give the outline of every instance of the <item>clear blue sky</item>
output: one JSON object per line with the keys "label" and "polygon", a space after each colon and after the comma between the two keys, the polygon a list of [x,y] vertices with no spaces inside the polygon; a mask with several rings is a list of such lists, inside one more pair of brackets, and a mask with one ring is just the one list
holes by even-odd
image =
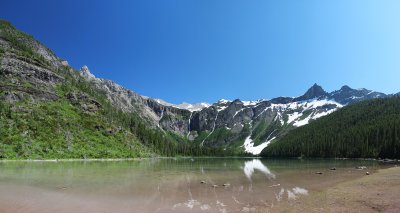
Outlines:
{"label": "clear blue sky", "polygon": [[173,103],[206,101],[213,102],[220,98],[250,100],[280,96],[299,96],[314,83],[320,84],[328,91],[336,89],[345,84],[355,88],[363,87],[387,93],[400,92],[400,1],[396,0],[254,0],[247,1],[239,0],[157,0],[127,1],[95,0],[91,1],[77,0],[24,0],[1,0],[0,18],[9,20],[18,28],[32,35],[54,51],[58,56],[67,60],[76,69],[86,64],[96,76],[113,80],[118,83],[141,94],[166,100]]}

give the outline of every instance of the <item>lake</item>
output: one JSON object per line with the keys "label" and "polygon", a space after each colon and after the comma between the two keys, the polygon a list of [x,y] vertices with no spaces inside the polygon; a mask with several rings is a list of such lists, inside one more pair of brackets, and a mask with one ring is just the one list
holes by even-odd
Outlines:
{"label": "lake", "polygon": [[[382,167],[377,161],[351,160],[299,160],[295,159],[285,160],[241,158],[194,158],[170,159],[149,159],[126,161],[92,161],[52,162],[0,162],[0,212],[254,212],[274,209],[278,204],[295,202],[302,197],[321,190],[340,182],[357,178]],[[363,165],[368,169],[360,170],[355,168]],[[337,170],[330,170],[333,166]]]}

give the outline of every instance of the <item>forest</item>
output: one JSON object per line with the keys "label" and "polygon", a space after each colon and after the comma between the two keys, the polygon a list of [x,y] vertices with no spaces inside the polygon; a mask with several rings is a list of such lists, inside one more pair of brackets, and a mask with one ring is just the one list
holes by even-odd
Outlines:
{"label": "forest", "polygon": [[361,102],[347,106],[329,115],[314,121],[309,124],[291,131],[286,135],[272,143],[260,154],[265,157],[315,157],[338,158],[400,158],[400,97],[393,96],[389,98],[376,99]]}

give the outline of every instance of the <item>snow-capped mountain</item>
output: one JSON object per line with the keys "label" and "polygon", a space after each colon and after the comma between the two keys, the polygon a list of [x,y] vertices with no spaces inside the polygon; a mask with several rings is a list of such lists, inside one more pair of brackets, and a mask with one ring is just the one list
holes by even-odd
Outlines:
{"label": "snow-capped mountain", "polygon": [[269,100],[263,99],[254,101],[228,100],[222,99],[213,104],[203,103],[190,104],[186,103],[176,105],[160,99],[154,99],[137,94],[109,80],[96,78],[85,65],[81,70],[81,75],[87,80],[91,82],[99,89],[103,90],[111,102],[117,107],[128,112],[136,112],[155,128],[160,128],[164,131],[170,131],[185,139],[204,146],[221,147],[241,146],[247,153],[259,154],[267,145],[292,129],[305,125],[314,120],[331,113],[347,105],[362,100],[386,97],[386,94],[364,89],[353,89],[348,86],[344,86],[338,90],[328,93],[320,86],[315,84],[302,95],[297,97],[279,97]]}
{"label": "snow-capped mountain", "polygon": [[[189,139],[200,142],[204,145],[213,146],[222,146],[227,145],[235,141],[243,141],[243,146],[246,152],[254,154],[259,154],[270,142],[284,134],[291,129],[305,125],[314,120],[331,113],[340,108],[357,101],[374,98],[385,97],[385,94],[363,89],[353,89],[347,86],[343,87],[339,90],[329,93],[323,90],[321,86],[315,84],[303,95],[295,98],[287,97],[280,97],[269,100],[246,101],[236,100],[231,101],[223,99],[200,111],[192,113],[188,122],[189,126],[188,133]],[[204,132],[208,133],[201,140],[197,139],[199,134]]]}

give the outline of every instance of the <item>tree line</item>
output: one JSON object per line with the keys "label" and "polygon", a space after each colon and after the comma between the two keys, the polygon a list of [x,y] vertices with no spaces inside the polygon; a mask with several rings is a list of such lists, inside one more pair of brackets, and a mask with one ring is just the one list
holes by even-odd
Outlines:
{"label": "tree line", "polygon": [[314,121],[307,125],[293,130],[269,146],[262,152],[262,156],[269,157],[328,157],[337,158],[341,157],[352,158],[400,158],[400,97],[391,97],[389,98],[368,100],[345,107],[329,115]]}

